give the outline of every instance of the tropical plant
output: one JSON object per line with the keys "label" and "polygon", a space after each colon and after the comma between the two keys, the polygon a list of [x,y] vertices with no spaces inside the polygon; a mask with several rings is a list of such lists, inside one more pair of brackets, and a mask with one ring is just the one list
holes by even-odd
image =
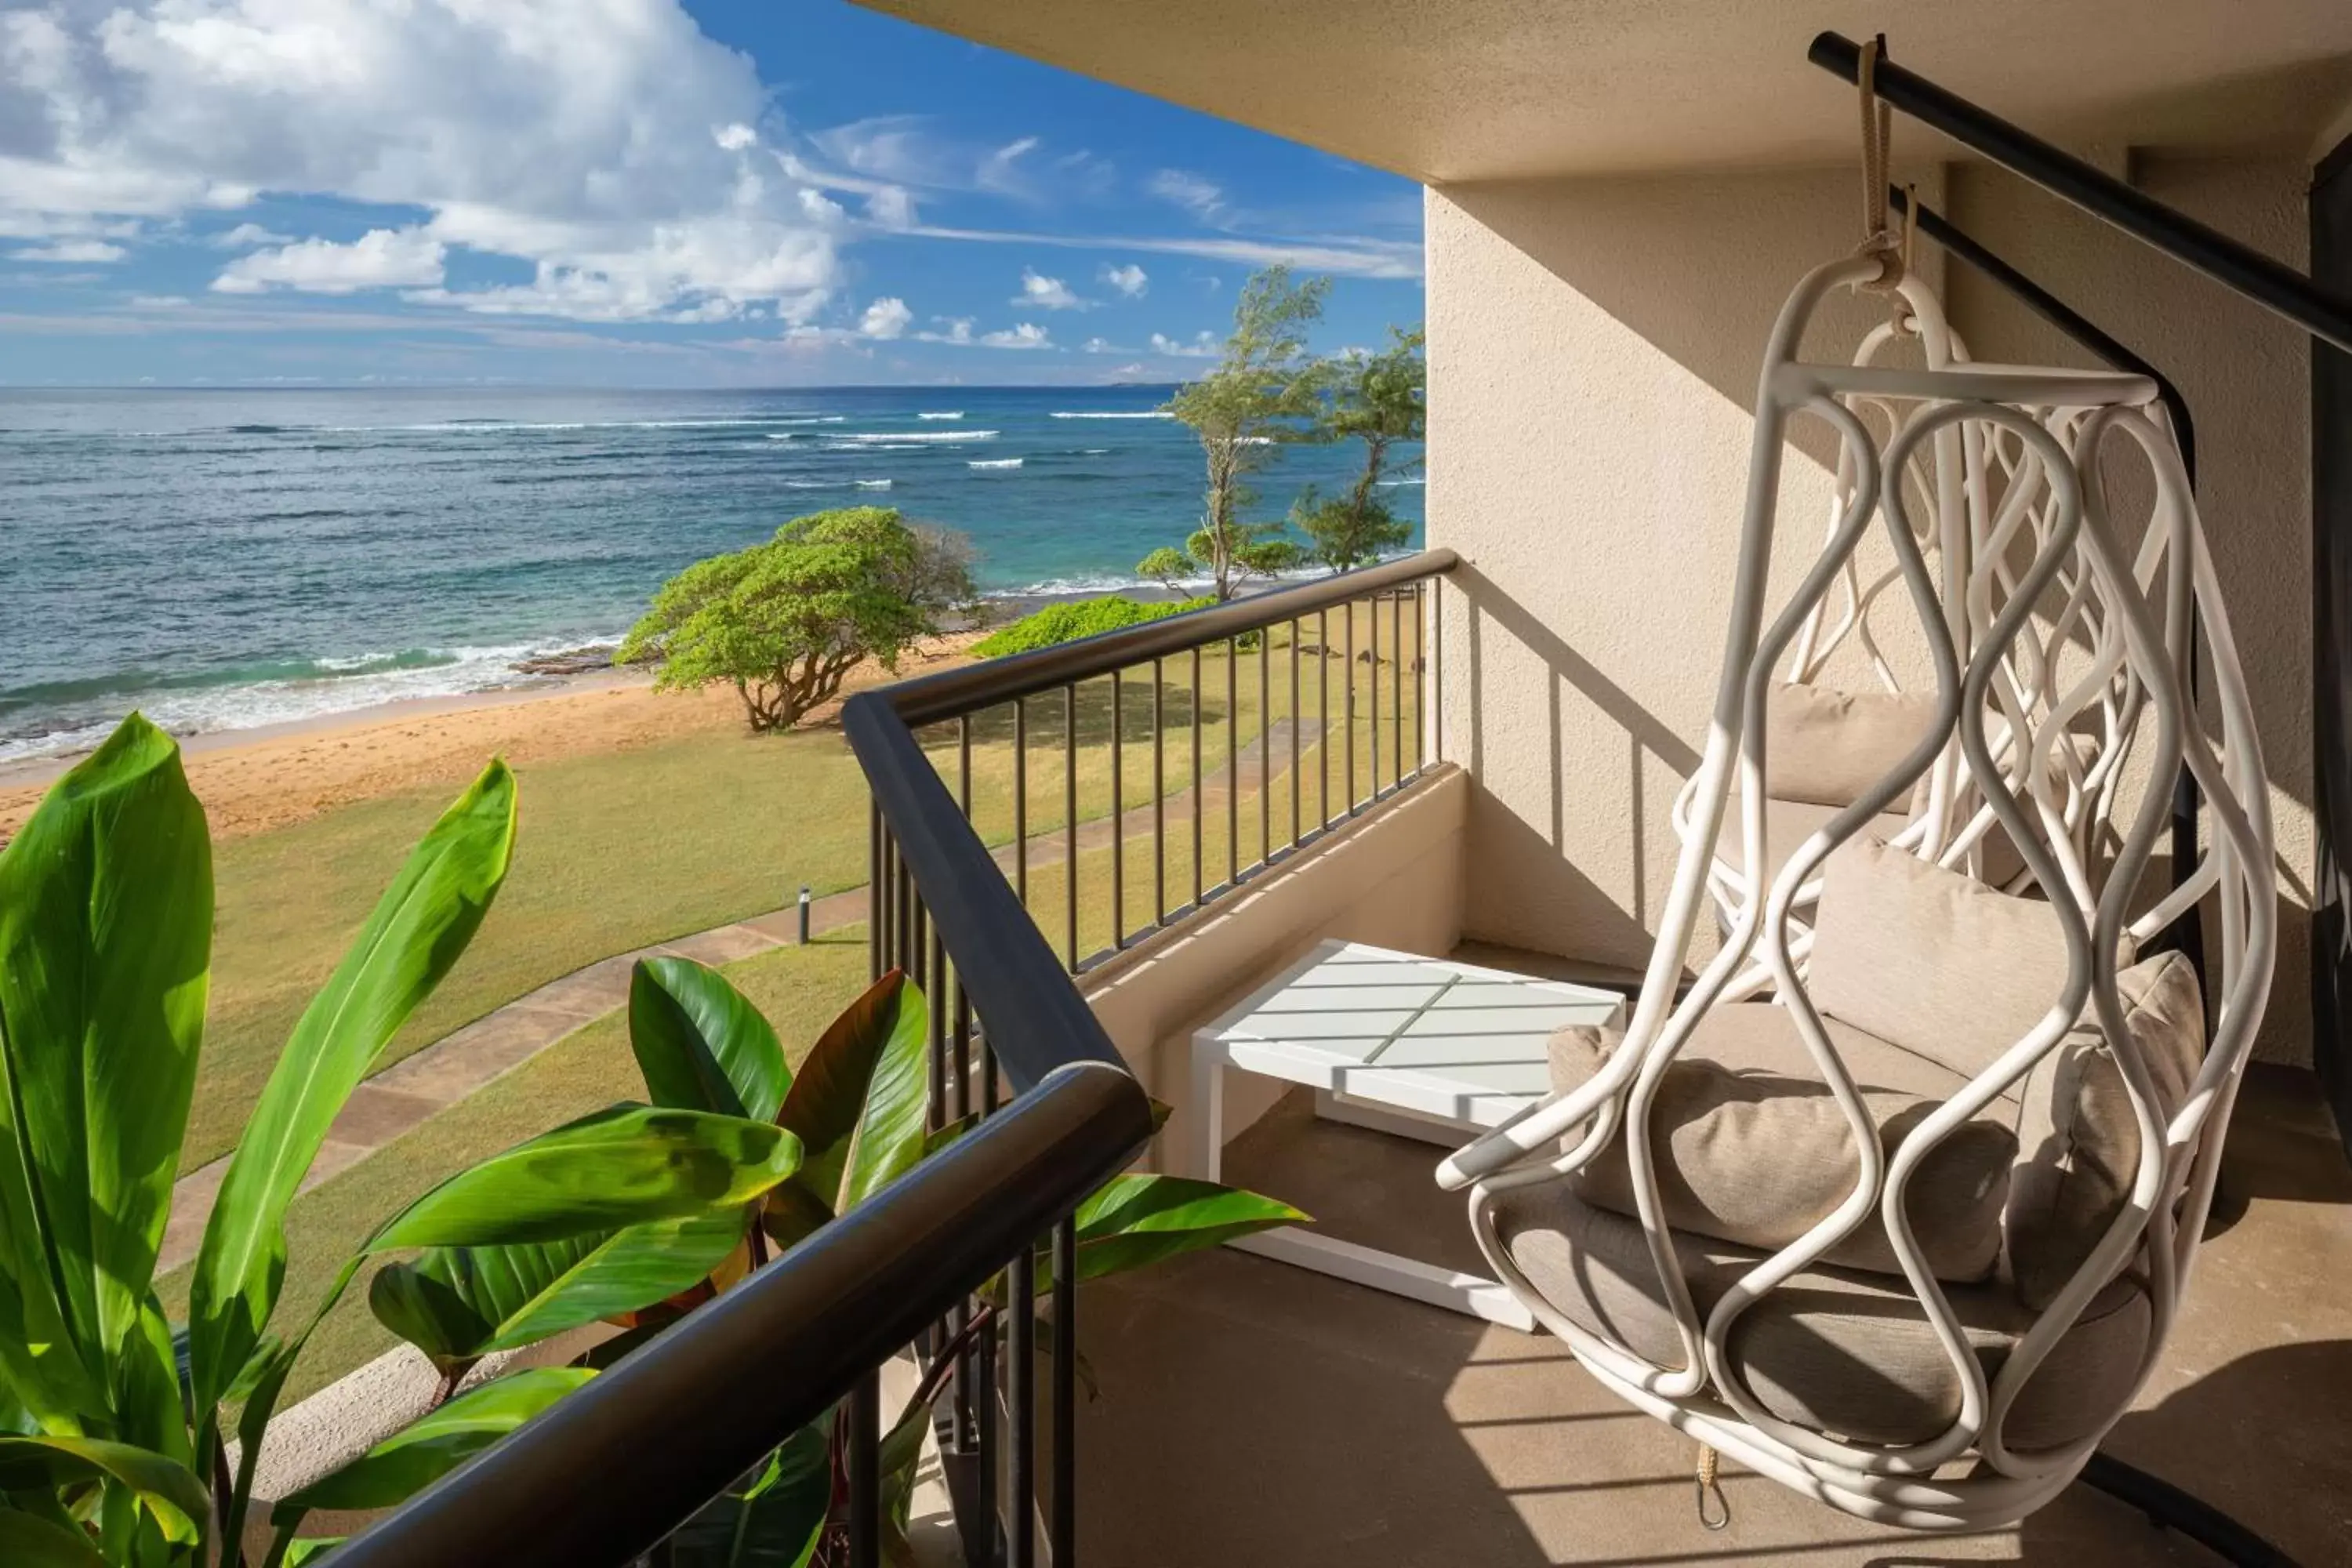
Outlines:
{"label": "tropical plant", "polygon": [[[138,1568],[239,1563],[257,1461],[278,1397],[310,1332],[371,1256],[422,1247],[564,1247],[587,1235],[687,1223],[717,1210],[740,1215],[799,1167],[799,1141],[768,1120],[667,1108],[616,1106],[446,1180],[376,1228],[315,1308],[290,1328],[272,1330],[286,1271],[286,1211],[337,1115],[400,1026],[457,962],[489,909],[509,863],[515,827],[515,780],[495,761],[436,823],[397,873],[337,968],[297,1023],[233,1153],[194,1262],[187,1325],[169,1323],[152,1285],[201,1050],[210,960],[214,890],[206,825],[171,739],[135,714],[57,784],[0,858],[0,1558],[14,1565]],[[566,1377],[490,1383],[341,1474],[347,1496],[394,1502],[561,1394]],[[691,1276],[682,1258],[607,1300],[657,1301]]]}
{"label": "tropical plant", "polygon": [[1097,598],[1048,605],[991,633],[972,647],[972,653],[989,658],[1030,651],[1207,606],[1216,602],[1207,597],[1149,604],[1115,595]]}
{"label": "tropical plant", "polygon": [[970,547],[960,535],[908,524],[894,508],[858,507],[814,513],[789,521],[769,541],[695,563],[666,583],[614,656],[617,664],[659,660],[658,688],[683,690],[721,682],[736,689],[754,732],[788,729],[813,707],[835,696],[854,667],[870,658],[895,672],[900,656],[919,638],[940,633],[943,617],[974,603]]}
{"label": "tropical plant", "polygon": [[1303,558],[1297,543],[1283,537],[1283,521],[1250,521],[1242,514],[1257,498],[1246,481],[1284,445],[1319,438],[1317,416],[1325,369],[1307,353],[1307,330],[1320,316],[1329,284],[1328,278],[1294,281],[1287,267],[1276,265],[1255,274],[1244,286],[1235,310],[1234,326],[1214,367],[1180,389],[1164,409],[1193,430],[1203,450],[1207,472],[1202,521],[1182,547],[1155,551],[1139,570],[1160,580],[1207,576],[1218,602],[1233,599],[1245,579],[1291,570]]}
{"label": "tropical plant", "polygon": [[1364,445],[1364,467],[1353,486],[1343,494],[1324,500],[1310,485],[1294,506],[1291,521],[1312,542],[1312,554],[1336,572],[1368,563],[1410,541],[1412,524],[1397,518],[1379,492],[1386,476],[1403,476],[1421,465],[1419,457],[1392,462],[1396,445],[1423,442],[1426,433],[1424,332],[1418,329],[1391,329],[1391,345],[1377,354],[1358,353],[1342,362],[1332,377],[1331,395],[1320,422],[1327,439],[1360,439]]}
{"label": "tropical plant", "polygon": [[[678,1111],[773,1121],[806,1152],[799,1169],[761,1198],[757,1233],[717,1228],[667,1243],[674,1261],[694,1260],[696,1285],[656,1307],[619,1312],[627,1342],[675,1321],[759,1267],[767,1248],[786,1249],[870,1198],[889,1182],[952,1144],[971,1121],[931,1126],[929,1089],[929,1007],[920,990],[894,970],[864,993],[810,1047],[794,1072],[772,1026],[719,973],[688,959],[641,959],[634,969],[627,1016],[632,1047],[654,1104]],[[490,1349],[514,1348],[591,1320],[601,1292],[568,1273],[570,1255],[518,1271],[509,1252],[445,1247],[378,1273],[370,1298],[379,1318],[454,1376]],[[677,1568],[747,1564],[820,1565],[837,1560],[845,1538],[845,1465],[830,1415],[790,1437],[761,1466],[675,1533],[668,1549]],[[1129,1173],[1109,1182],[1076,1211],[1077,1279],[1111,1275],[1306,1217],[1285,1204],[1211,1183]],[[998,1329],[1002,1283],[989,1287],[961,1341],[945,1347],[880,1444],[886,1547],[893,1562],[903,1562],[916,1468],[934,1402],[962,1347]],[[1037,1279],[1052,1280],[1051,1250],[1039,1248]],[[629,1273],[625,1258],[604,1272]]]}

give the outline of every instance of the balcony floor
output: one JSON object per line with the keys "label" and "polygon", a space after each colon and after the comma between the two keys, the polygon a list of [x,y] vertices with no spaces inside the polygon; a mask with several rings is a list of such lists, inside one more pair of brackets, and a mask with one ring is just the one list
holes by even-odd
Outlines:
{"label": "balcony floor", "polygon": [[[1100,1394],[1081,1409],[1081,1556],[1089,1568],[1288,1567],[1789,1563],[1905,1568],[1977,1561],[2096,1565],[2211,1563],[2203,1550],[2151,1528],[2136,1511],[2078,1485],[2020,1528],[1966,1536],[1921,1536],[1848,1519],[1724,1462],[1732,1525],[1711,1534],[1695,1518],[1691,1442],[1617,1403],[1574,1363],[1563,1346],[1228,1249],[1087,1289],[1080,1333]],[[2106,1447],[2253,1526],[2306,1568],[2352,1563],[2352,1176],[2308,1076],[2257,1068],[2240,1099],[2216,1223],[2158,1374]],[[1334,1234],[1471,1269],[1480,1267],[1458,1204],[1428,1180],[1435,1149],[1316,1119],[1302,1090],[1229,1146],[1226,1178],[1298,1202]]]}

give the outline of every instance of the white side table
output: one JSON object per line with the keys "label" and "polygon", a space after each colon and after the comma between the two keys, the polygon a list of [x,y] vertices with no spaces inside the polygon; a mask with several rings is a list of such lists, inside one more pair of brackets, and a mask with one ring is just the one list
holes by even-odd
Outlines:
{"label": "white side table", "polygon": [[[1223,1075],[1233,1068],[1315,1088],[1322,1116],[1454,1148],[1549,1093],[1545,1043],[1561,1026],[1620,1022],[1624,1001],[1616,994],[1328,939],[1194,1036],[1188,1105],[1192,1172],[1219,1180],[1223,1142]],[[1499,1283],[1291,1226],[1233,1241],[1238,1248],[1532,1332],[1533,1317]]]}

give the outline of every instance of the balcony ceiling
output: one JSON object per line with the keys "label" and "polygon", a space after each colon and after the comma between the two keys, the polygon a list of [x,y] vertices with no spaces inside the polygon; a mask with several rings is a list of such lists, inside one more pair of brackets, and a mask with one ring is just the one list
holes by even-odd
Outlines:
{"label": "balcony ceiling", "polygon": [[1874,5],[1745,0],[861,0],[875,8],[1432,183],[1559,174],[1816,163],[1849,156],[1856,138],[1851,90],[1804,61],[1808,40],[1824,27],[1859,37],[1885,27],[1895,58],[2043,135],[2081,145],[2191,152],[2259,148],[2308,152],[2352,99],[2352,0],[1900,0]]}

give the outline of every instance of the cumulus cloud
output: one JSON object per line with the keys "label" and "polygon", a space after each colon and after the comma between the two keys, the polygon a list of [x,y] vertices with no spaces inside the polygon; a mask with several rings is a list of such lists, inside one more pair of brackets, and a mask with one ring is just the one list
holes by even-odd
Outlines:
{"label": "cumulus cloud", "polygon": [[[838,283],[843,210],[770,155],[771,103],[751,59],[706,37],[677,0],[538,0],[528,5],[362,0],[79,0],[0,15],[0,233],[35,239],[90,237],[93,225],[236,211],[267,191],[394,208],[413,261],[428,244],[520,259],[531,268],[530,283],[424,295],[434,301],[493,312],[531,311],[593,320],[720,319],[758,310],[797,321],[814,314]],[[305,286],[245,270],[238,279]]]}
{"label": "cumulus cloud", "polygon": [[913,227],[919,220],[916,205],[911,195],[904,187],[885,184],[867,193],[865,208],[867,220],[884,229],[902,230]]}
{"label": "cumulus cloud", "polygon": [[83,239],[68,239],[39,246],[22,247],[9,253],[14,259],[32,262],[73,264],[110,263],[122,259],[128,252],[121,246],[101,240]]}
{"label": "cumulus cloud", "polygon": [[1039,274],[1034,268],[1024,268],[1022,276],[1022,292],[1012,300],[1011,303],[1051,310],[1085,309],[1093,303],[1075,294],[1061,279]]}
{"label": "cumulus cloud", "polygon": [[1138,263],[1117,267],[1105,266],[1099,275],[1100,279],[1127,298],[1140,298],[1147,292],[1149,279],[1145,269]]}
{"label": "cumulus cloud", "polygon": [[913,321],[913,312],[898,297],[881,297],[872,301],[861,317],[857,330],[862,336],[882,340],[894,340],[903,335]]}
{"label": "cumulus cloud", "polygon": [[277,286],[314,293],[347,294],[375,288],[431,288],[443,282],[446,247],[420,231],[376,228],[351,243],[337,243],[316,237],[256,252],[230,262],[215,279],[212,289],[224,293],[257,293]]}
{"label": "cumulus cloud", "polygon": [[291,244],[296,236],[272,230],[260,224],[248,221],[240,223],[229,229],[208,237],[205,242],[216,248],[241,250],[261,246]]}
{"label": "cumulus cloud", "polygon": [[1202,330],[1189,342],[1177,340],[1158,332],[1151,333],[1150,343],[1153,352],[1167,356],[1199,358],[1213,357],[1219,351],[1219,342],[1213,331]]}
{"label": "cumulus cloud", "polygon": [[975,322],[972,318],[934,317],[933,321],[941,330],[922,332],[916,334],[919,341],[957,344],[969,344],[975,341],[973,331]]}
{"label": "cumulus cloud", "polygon": [[1012,349],[1042,349],[1051,347],[1049,333],[1046,330],[1032,323],[1022,322],[1010,329],[985,333],[978,340],[983,346]]}
{"label": "cumulus cloud", "polygon": [[1097,336],[1087,339],[1082,346],[1081,352],[1091,354],[1117,353],[1120,351],[1105,338]]}

